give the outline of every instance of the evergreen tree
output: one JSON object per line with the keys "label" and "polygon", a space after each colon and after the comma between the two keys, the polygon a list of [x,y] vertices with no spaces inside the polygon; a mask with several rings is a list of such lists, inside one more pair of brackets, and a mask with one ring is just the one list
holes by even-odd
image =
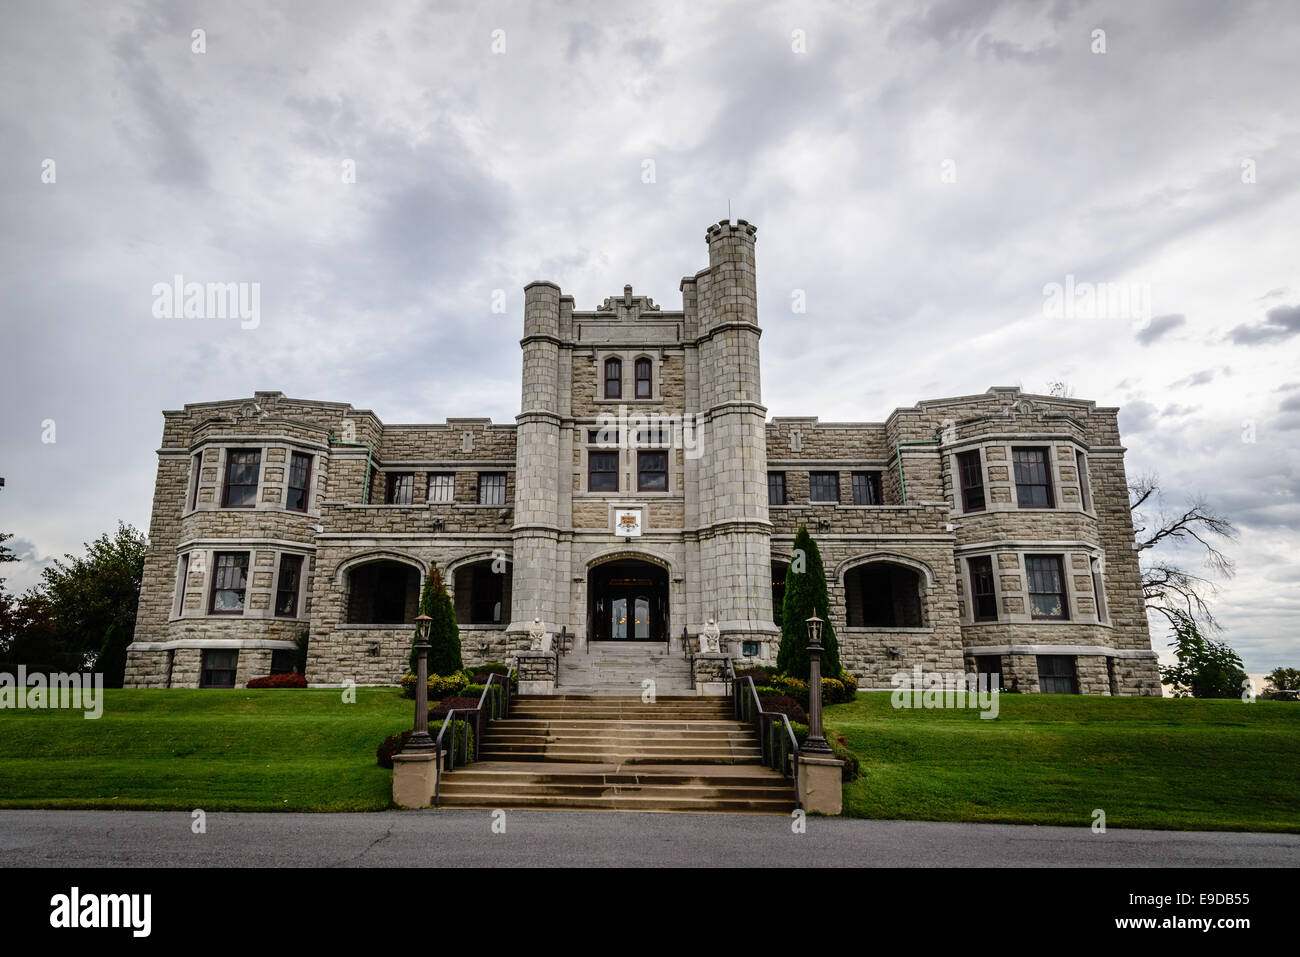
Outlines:
{"label": "evergreen tree", "polygon": [[782,635],[777,662],[778,672],[805,680],[810,677],[806,619],[815,614],[824,620],[822,635],[821,673],[823,677],[838,678],[842,672],[838,652],[838,644],[831,620],[825,574],[818,547],[805,526],[801,525],[795,538],[791,561],[786,573],[784,597],[781,618]]}
{"label": "evergreen tree", "polygon": [[[453,605],[447,592],[440,571],[435,564],[426,580],[420,601],[419,614],[430,616],[431,620],[428,642],[431,646],[428,661],[428,674],[433,675],[448,676],[463,668],[460,638]],[[413,642],[410,660],[411,672],[416,673],[418,664]]]}

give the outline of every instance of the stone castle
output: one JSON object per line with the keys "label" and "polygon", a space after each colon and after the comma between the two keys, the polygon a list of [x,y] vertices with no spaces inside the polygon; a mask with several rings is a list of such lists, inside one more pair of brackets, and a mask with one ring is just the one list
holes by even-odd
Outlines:
{"label": "stone castle", "polygon": [[681,281],[682,308],[667,311],[629,288],[584,312],[552,282],[525,287],[521,410],[512,425],[464,418],[431,425],[388,424],[348,404],[292,399],[273,391],[166,412],[136,632],[128,653],[127,685],[141,687],[243,687],[250,678],[292,670],[307,632],[306,677],[312,685],[395,684],[406,670],[421,584],[436,566],[453,597],[467,664],[502,661],[528,648],[534,618],[578,649],[613,647],[652,663],[687,655],[711,618],[736,666],[775,661],[784,576],[799,525],[806,525],[821,549],[842,661],[864,688],[888,688],[893,675],[914,670],[990,673],[1026,692],[1160,695],[1133,538],[1116,408],[994,387],[984,394],[924,401],[875,423],[827,423],[812,417],[768,417],[761,401],[754,226],[740,219],[707,229],[708,267]]}

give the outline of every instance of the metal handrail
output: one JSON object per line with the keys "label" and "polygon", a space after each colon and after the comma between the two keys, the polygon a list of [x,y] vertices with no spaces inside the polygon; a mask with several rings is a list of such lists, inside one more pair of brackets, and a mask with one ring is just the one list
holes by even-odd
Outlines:
{"label": "metal handrail", "polygon": [[[491,673],[481,695],[477,706],[473,708],[451,709],[447,714],[435,740],[435,777],[434,806],[439,806],[441,774],[444,767],[443,740],[448,728],[452,729],[451,747],[446,751],[445,768],[449,772],[454,770],[456,754],[455,721],[457,713],[474,713],[474,760],[478,760],[482,737],[483,713],[486,706],[489,711],[489,721],[509,717],[511,702],[511,682],[515,669],[511,664],[506,675]],[[466,741],[464,763],[470,763],[468,741]],[[504,689],[499,693],[493,693],[494,684]]]}
{"label": "metal handrail", "polygon": [[[733,697],[736,719],[747,722],[752,721],[760,740],[760,750],[764,763],[769,767],[792,779],[796,797],[796,809],[801,807],[798,795],[799,747],[788,717],[785,713],[767,711],[763,708],[751,676],[738,681],[733,680]],[[776,718],[781,718],[784,735],[777,728]]]}

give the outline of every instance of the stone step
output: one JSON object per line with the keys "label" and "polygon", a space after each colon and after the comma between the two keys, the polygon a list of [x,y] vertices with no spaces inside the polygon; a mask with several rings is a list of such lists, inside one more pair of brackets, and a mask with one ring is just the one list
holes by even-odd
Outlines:
{"label": "stone step", "polygon": [[443,780],[479,785],[498,783],[510,785],[531,784],[590,784],[594,782],[610,785],[694,785],[723,787],[747,785],[766,787],[788,786],[790,782],[777,772],[761,765],[705,766],[674,765],[670,766],[639,765],[623,766],[615,763],[575,764],[556,765],[544,762],[494,762],[481,761],[445,774]]}
{"label": "stone step", "polygon": [[480,742],[480,749],[523,751],[533,750],[546,753],[563,749],[584,749],[606,751],[611,753],[628,752],[651,753],[698,753],[757,754],[761,750],[757,744],[742,737],[711,739],[687,738],[653,739],[625,736],[553,736],[543,737],[537,736],[493,735]]}
{"label": "stone step", "polygon": [[525,792],[505,794],[444,795],[439,799],[442,806],[472,808],[569,809],[650,812],[711,813],[756,813],[789,814],[794,808],[793,794],[780,798],[752,797],[677,797],[636,795],[592,796],[535,794]]}
{"label": "stone step", "polygon": [[753,733],[745,730],[730,728],[696,729],[692,728],[654,729],[601,726],[586,727],[520,726],[515,725],[503,726],[498,721],[483,733],[483,741],[516,740],[522,741],[585,740],[599,739],[616,740],[638,740],[650,742],[708,742],[753,741]]}
{"label": "stone step", "polygon": [[517,751],[482,746],[479,755],[479,760],[504,761],[517,760],[530,762],[540,760],[577,763],[617,762],[623,764],[762,764],[761,751],[756,747],[750,752],[704,752],[697,750],[683,751],[675,754],[662,751],[646,752],[633,752],[622,749],[573,748],[559,747],[543,749],[530,748]]}

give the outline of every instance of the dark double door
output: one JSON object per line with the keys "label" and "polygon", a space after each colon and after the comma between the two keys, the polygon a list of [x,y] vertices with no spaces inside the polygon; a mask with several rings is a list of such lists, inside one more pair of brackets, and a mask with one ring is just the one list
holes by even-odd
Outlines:
{"label": "dark double door", "polygon": [[665,569],[644,562],[620,561],[599,566],[592,571],[590,581],[591,639],[605,641],[667,641],[669,633],[668,608],[668,577]]}

